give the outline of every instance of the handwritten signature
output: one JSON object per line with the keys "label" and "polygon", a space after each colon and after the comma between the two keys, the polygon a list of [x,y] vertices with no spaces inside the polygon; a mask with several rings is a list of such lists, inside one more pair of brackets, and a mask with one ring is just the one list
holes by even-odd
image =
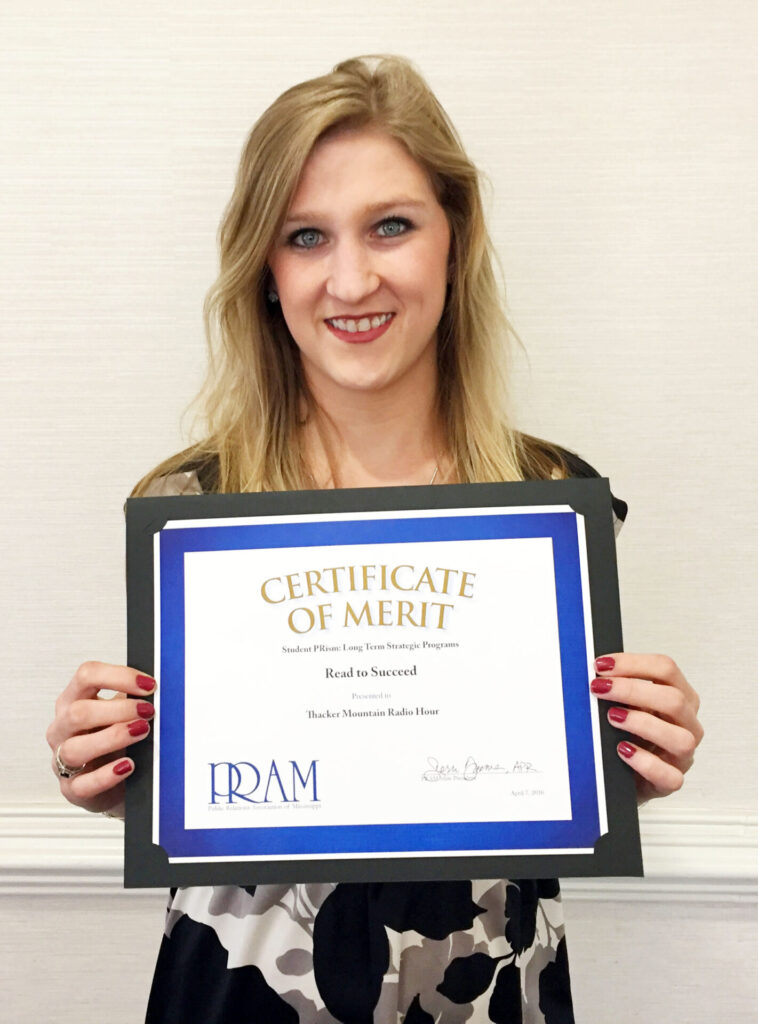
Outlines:
{"label": "handwritten signature", "polygon": [[467,757],[461,770],[457,765],[441,763],[437,758],[431,756],[426,758],[428,767],[422,774],[422,780],[427,782],[454,781],[474,782],[482,775],[502,774],[507,775],[540,773],[538,769],[530,761],[518,760],[514,761],[509,767],[501,764],[480,763],[472,756]]}

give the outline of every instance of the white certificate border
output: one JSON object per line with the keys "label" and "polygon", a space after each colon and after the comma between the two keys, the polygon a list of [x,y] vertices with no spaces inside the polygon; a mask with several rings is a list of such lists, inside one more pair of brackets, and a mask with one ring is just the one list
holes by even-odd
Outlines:
{"label": "white certificate border", "polygon": [[[440,509],[375,510],[335,513],[301,513],[267,516],[226,516],[210,518],[169,520],[153,537],[154,583],[154,621],[155,677],[158,684],[155,698],[156,714],[160,715],[161,611],[160,539],[163,530],[265,525],[387,519],[462,517],[568,513],[572,514],[576,523],[584,620],[588,678],[594,675],[593,653],[594,649],[587,554],[587,541],[584,517],[567,504],[549,505],[464,507]],[[580,848],[560,849],[551,848],[540,850],[509,849],[505,850],[433,851],[376,851],[320,854],[316,853],[276,855],[276,859],[281,861],[324,860],[365,860],[374,859],[466,856],[477,857],[509,855],[592,854],[595,850]],[[597,700],[590,696],[590,718],[595,774],[595,788],[598,805],[598,822],[601,837],[608,833],[607,810]],[[152,842],[160,847],[160,727],[154,734]],[[261,855],[232,855],[192,857],[167,857],[169,863],[259,862],[272,860],[272,854]]]}
{"label": "white certificate border", "polygon": [[569,504],[556,505],[494,506],[435,509],[370,510],[366,511],[326,513],[299,513],[264,516],[225,516],[213,518],[168,520],[160,532],[169,529],[191,529],[225,526],[273,525],[285,523],[309,523],[339,521],[353,521],[379,519],[392,519],[485,516],[568,513],[579,515]]}
{"label": "white certificate border", "polygon": [[[160,670],[161,666],[161,589],[160,544],[161,531],[157,531],[153,536],[154,607],[154,675],[157,685],[154,700],[155,712],[160,722],[161,700]],[[156,844],[160,826],[160,727],[153,730],[154,747],[152,781],[153,785],[152,820],[151,824],[153,841]]]}
{"label": "white certificate border", "polygon": [[[595,674],[594,659],[594,639],[587,556],[587,543],[585,519],[583,515],[575,513],[577,531],[584,614],[586,649],[589,655],[587,664],[588,678],[593,678]],[[602,837],[609,832],[608,822],[604,773],[603,769],[598,702],[595,696],[590,696],[590,714],[595,768],[596,788],[598,800],[598,819]]]}
{"label": "white certificate border", "polygon": [[[509,849],[424,851],[390,851],[370,852],[362,856],[356,853],[297,854],[277,855],[276,861],[309,861],[410,859],[460,857],[472,858],[520,856],[579,855],[591,856],[595,852],[594,848],[571,848],[523,849],[507,848]],[[258,855],[207,856],[199,857],[168,857],[169,863],[186,863],[261,862],[274,860],[270,854]]]}

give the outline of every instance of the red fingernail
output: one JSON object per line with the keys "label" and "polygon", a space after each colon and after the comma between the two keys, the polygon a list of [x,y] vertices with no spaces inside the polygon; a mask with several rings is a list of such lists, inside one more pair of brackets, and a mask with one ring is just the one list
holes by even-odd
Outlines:
{"label": "red fingernail", "polygon": [[636,748],[628,742],[624,741],[619,743],[617,748],[619,753],[624,757],[628,759],[632,757],[636,753]]}
{"label": "red fingernail", "polygon": [[596,659],[595,662],[596,671],[601,672],[611,671],[615,666],[615,659],[610,656],[603,656]]}
{"label": "red fingernail", "polygon": [[140,720],[130,722],[127,728],[131,736],[135,737],[145,735],[149,730],[149,725],[146,721]]}
{"label": "red fingernail", "polygon": [[132,762],[128,760],[124,760],[119,762],[114,766],[113,771],[117,776],[122,776],[130,772],[132,768]]}
{"label": "red fingernail", "polygon": [[137,685],[142,689],[146,691],[152,691],[155,687],[155,680],[151,677],[144,674],[138,674],[136,678]]}
{"label": "red fingernail", "polygon": [[141,719],[149,719],[153,717],[155,710],[154,706],[148,702],[138,702],[136,708],[137,713]]}
{"label": "red fingernail", "polygon": [[612,686],[612,680],[601,678],[597,678],[591,681],[591,691],[596,694],[604,694],[609,692]]}
{"label": "red fingernail", "polygon": [[628,710],[626,709],[614,707],[608,711],[608,716],[611,721],[618,723],[622,723],[626,721],[628,714]]}

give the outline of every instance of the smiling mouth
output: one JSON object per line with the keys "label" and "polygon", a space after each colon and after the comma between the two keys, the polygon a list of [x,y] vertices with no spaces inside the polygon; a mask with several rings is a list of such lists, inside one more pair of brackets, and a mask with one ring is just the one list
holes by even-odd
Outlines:
{"label": "smiling mouth", "polygon": [[338,338],[353,343],[369,342],[383,334],[394,319],[395,313],[380,313],[357,318],[345,317],[326,318],[325,323]]}

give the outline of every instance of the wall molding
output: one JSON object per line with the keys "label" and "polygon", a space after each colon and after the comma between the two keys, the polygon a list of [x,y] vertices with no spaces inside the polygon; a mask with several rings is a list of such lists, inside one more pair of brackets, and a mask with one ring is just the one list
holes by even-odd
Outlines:
{"label": "wall molding", "polygon": [[[652,806],[640,814],[646,877],[642,879],[572,879],[563,881],[563,890],[568,900],[661,900],[758,902],[758,814],[680,811]],[[0,804],[0,895],[123,895],[165,899],[165,890],[122,890],[122,862],[123,826],[120,822],[89,814],[67,805],[40,804],[27,806]]]}

